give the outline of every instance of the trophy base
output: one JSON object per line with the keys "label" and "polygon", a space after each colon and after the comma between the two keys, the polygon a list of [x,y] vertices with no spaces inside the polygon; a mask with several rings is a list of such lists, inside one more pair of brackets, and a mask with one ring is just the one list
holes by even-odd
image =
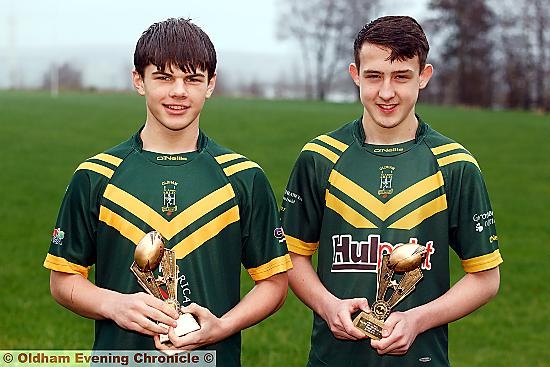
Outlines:
{"label": "trophy base", "polygon": [[[191,313],[185,313],[184,314],[180,314],[180,316],[177,320],[177,325],[174,329],[174,331],[177,336],[181,336],[185,335],[189,333],[201,329],[198,323]],[[170,343],[170,341],[167,334],[160,334],[159,337],[161,343]]]}
{"label": "trophy base", "polygon": [[382,330],[384,323],[380,320],[374,317],[372,313],[361,312],[353,321],[354,326],[366,335],[372,339],[376,340],[380,340],[382,337]]}

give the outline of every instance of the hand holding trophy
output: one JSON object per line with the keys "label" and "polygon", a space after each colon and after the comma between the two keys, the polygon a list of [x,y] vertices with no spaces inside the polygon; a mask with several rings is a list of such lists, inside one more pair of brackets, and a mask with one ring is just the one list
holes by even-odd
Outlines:
{"label": "hand holding trophy", "polygon": [[[388,254],[383,255],[380,268],[378,270],[378,287],[376,301],[371,307],[372,313],[361,312],[353,321],[354,325],[361,331],[372,339],[380,340],[382,336],[382,330],[384,322],[389,315],[392,308],[414,290],[416,285],[423,277],[420,267],[426,253],[425,247],[417,244],[410,244],[401,245],[396,247],[389,256]],[[404,273],[399,282],[393,279],[394,272]],[[387,301],[385,296],[388,288],[393,288],[393,293]]]}
{"label": "hand holding trophy", "polygon": [[[165,240],[158,232],[153,231],[148,233],[137,245],[134,255],[134,261],[130,268],[137,278],[139,284],[150,294],[166,302],[180,312],[180,316],[177,321],[177,327],[173,330],[177,336],[181,336],[201,328],[191,313],[181,313],[179,302],[177,300],[177,285],[179,268],[176,263],[175,252],[165,248]],[[170,344],[169,339],[167,335],[161,334],[159,337],[161,343]],[[160,271],[162,275],[156,278],[153,272],[160,264]],[[166,286],[166,291],[162,290],[161,286]]]}

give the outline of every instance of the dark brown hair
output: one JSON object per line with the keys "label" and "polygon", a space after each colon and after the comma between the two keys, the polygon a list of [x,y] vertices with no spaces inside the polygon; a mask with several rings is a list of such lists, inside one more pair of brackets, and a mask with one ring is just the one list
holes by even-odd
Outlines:
{"label": "dark brown hair", "polygon": [[391,63],[396,60],[403,61],[418,56],[420,64],[420,71],[424,70],[429,49],[429,45],[425,34],[422,28],[416,20],[408,16],[384,16],[373,21],[367,24],[359,31],[354,42],[354,53],[355,63],[358,69],[360,64],[359,54],[362,47],[365,42],[385,47],[392,51],[388,59]]}
{"label": "dark brown hair", "polygon": [[143,77],[145,68],[150,64],[155,65],[160,71],[175,65],[185,73],[196,73],[197,68],[207,72],[208,81],[212,78],[216,69],[216,51],[209,37],[203,30],[188,19],[180,18],[171,18],[166,20],[152,24],[141,36],[137,42],[134,54],[134,65],[137,72]]}

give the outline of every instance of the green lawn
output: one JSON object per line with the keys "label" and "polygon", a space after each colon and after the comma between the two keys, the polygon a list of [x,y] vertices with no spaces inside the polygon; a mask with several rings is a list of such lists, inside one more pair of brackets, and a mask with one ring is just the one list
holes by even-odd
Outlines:
{"label": "green lawn", "polygon": [[[88,349],[93,339],[93,322],[79,317],[57,305],[49,295],[48,272],[42,266],[61,199],[73,171],[81,161],[125,139],[135,131],[144,120],[144,101],[137,96],[120,94],[63,94],[55,100],[42,92],[0,92],[1,199],[0,203],[1,241],[5,251],[0,268],[0,326],[0,349]],[[429,124],[463,144],[475,155],[484,173],[493,203],[504,263],[501,267],[501,288],[499,296],[487,306],[450,326],[450,356],[453,366],[547,366],[550,353],[544,346],[550,336],[548,304],[550,300],[549,272],[545,263],[550,257],[550,227],[546,222],[550,208],[550,117],[522,112],[499,112],[460,108],[421,106],[417,110]],[[338,104],[297,101],[242,100],[214,98],[209,101],[201,118],[202,127],[211,137],[256,161],[263,167],[272,183],[276,195],[280,200],[291,167],[303,144],[319,134],[336,128],[359,115],[362,110],[360,104]],[[245,331],[243,339],[243,366],[303,366],[308,353],[311,313],[290,293],[281,311],[262,323]],[[462,274],[457,259],[452,258],[453,280]],[[247,274],[243,274],[243,293],[252,286]]]}

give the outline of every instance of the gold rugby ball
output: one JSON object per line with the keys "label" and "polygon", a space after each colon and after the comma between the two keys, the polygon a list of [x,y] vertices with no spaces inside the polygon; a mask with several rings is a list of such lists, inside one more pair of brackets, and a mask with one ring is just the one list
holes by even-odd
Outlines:
{"label": "gold rugby ball", "polygon": [[393,249],[393,250],[389,257],[388,266],[392,269],[397,272],[405,272],[414,270],[415,268],[419,268],[422,262],[426,252],[426,248],[424,246],[416,244],[409,243],[407,244],[400,245]]}
{"label": "gold rugby ball", "polygon": [[137,264],[141,271],[147,271],[156,269],[160,263],[163,256],[165,239],[156,230],[148,233],[140,240],[135,249],[134,258],[135,263]]}

